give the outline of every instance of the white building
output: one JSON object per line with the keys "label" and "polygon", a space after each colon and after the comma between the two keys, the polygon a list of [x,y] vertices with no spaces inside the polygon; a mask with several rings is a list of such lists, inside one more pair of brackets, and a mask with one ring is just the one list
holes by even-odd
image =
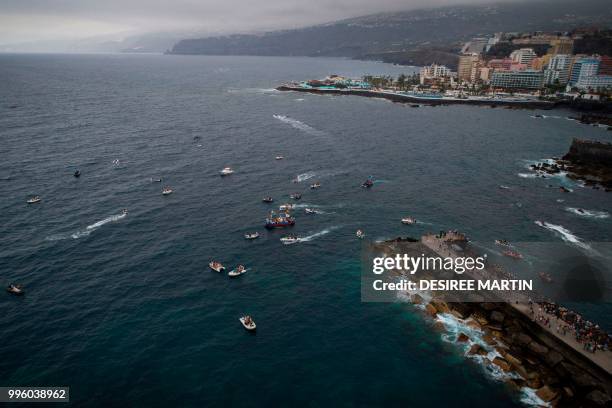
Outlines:
{"label": "white building", "polygon": [[420,71],[420,82],[422,86],[428,80],[440,78],[445,78],[454,77],[456,74],[449,68],[443,65],[434,64],[424,67]]}
{"label": "white building", "polygon": [[578,89],[587,90],[602,90],[612,88],[612,76],[608,75],[591,75],[587,76],[580,76],[580,77],[575,85]]}
{"label": "white building", "polygon": [[552,57],[549,62],[544,74],[545,76],[545,84],[553,84],[558,81],[559,85],[564,85],[568,83],[569,77],[570,69],[572,61],[572,56],[565,54],[559,54]]}
{"label": "white building", "polygon": [[514,62],[522,64],[530,65],[533,60],[538,56],[531,48],[522,48],[514,51],[510,55],[510,57]]}

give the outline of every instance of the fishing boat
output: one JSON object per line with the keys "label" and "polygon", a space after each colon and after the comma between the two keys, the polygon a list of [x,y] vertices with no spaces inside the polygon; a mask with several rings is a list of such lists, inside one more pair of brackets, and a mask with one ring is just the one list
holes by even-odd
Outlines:
{"label": "fishing boat", "polygon": [[249,270],[243,265],[238,265],[235,269],[231,270],[228,274],[228,276],[232,277],[236,277],[247,272]]}
{"label": "fishing boat", "polygon": [[285,245],[289,245],[294,244],[300,242],[300,238],[295,235],[290,235],[280,238],[280,241]]}
{"label": "fishing boat", "polygon": [[280,211],[287,211],[291,210],[295,208],[295,205],[293,204],[286,203],[279,206],[279,208]]}
{"label": "fishing boat", "polygon": [[316,210],[309,208],[305,208],[305,213],[308,214],[317,214],[318,212]]}
{"label": "fishing boat", "polygon": [[25,293],[23,289],[22,285],[19,285],[9,284],[7,288],[6,287],[7,292],[8,292],[14,295],[22,295]]}
{"label": "fishing boat", "polygon": [[511,247],[511,245],[509,241],[501,239],[497,239],[496,241],[495,239],[495,244],[499,246],[510,247]]}
{"label": "fishing boat", "polygon": [[321,187],[321,184],[318,182],[316,182],[310,185],[310,189],[317,189]]}
{"label": "fishing boat", "polygon": [[269,229],[278,228],[282,228],[291,226],[295,225],[295,219],[287,213],[279,213],[278,215],[273,212],[272,211],[267,219],[266,217],[265,227]]}
{"label": "fishing boat", "polygon": [[402,224],[409,225],[416,224],[417,220],[411,217],[404,217],[406,218],[402,218],[401,221]]}
{"label": "fishing boat", "polygon": [[523,256],[519,253],[515,251],[511,250],[507,250],[503,252],[503,255],[513,258],[518,260],[523,259]]}
{"label": "fishing boat", "polygon": [[302,197],[303,196],[299,193],[293,193],[290,195],[290,199],[291,198],[295,200],[300,200]]}
{"label": "fishing boat", "polygon": [[255,233],[246,233],[244,236],[245,239],[250,240],[256,239],[260,236],[258,232],[253,232]]}
{"label": "fishing boat", "polygon": [[164,187],[162,191],[162,195],[169,195],[173,193],[173,189],[168,186]]}
{"label": "fishing boat", "polygon": [[545,272],[539,272],[539,276],[542,281],[546,283],[552,283],[553,281],[551,275]]}
{"label": "fishing boat", "polygon": [[268,196],[266,197],[265,197],[261,200],[265,203],[272,203],[274,201],[272,197]]}
{"label": "fishing boat", "polygon": [[225,176],[230,175],[234,173],[234,170],[230,167],[225,167],[220,171],[220,175],[223,176]]}
{"label": "fishing boat", "polygon": [[256,329],[256,325],[252,318],[248,315],[247,315],[240,317],[240,321],[246,330],[251,331],[255,331]]}
{"label": "fishing boat", "polygon": [[356,237],[360,239],[361,239],[365,238],[366,234],[360,229],[359,228],[356,232]]}
{"label": "fishing boat", "polygon": [[370,178],[369,178],[361,184],[361,187],[364,188],[371,188],[374,184],[373,180]]}
{"label": "fishing boat", "polygon": [[80,177],[81,173],[79,170],[76,170],[73,175],[76,178]]}
{"label": "fishing boat", "polygon": [[33,196],[27,200],[27,203],[30,204],[37,203],[41,201],[41,197],[39,196]]}
{"label": "fishing boat", "polygon": [[219,262],[215,261],[211,261],[209,264],[210,269],[212,269],[212,270],[220,273],[221,272],[225,270],[225,267]]}

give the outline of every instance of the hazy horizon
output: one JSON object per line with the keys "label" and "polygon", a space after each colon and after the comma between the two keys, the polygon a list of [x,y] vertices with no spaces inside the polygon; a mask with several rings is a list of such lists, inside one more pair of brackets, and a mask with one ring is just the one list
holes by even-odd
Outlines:
{"label": "hazy horizon", "polygon": [[264,3],[258,4],[244,0],[231,0],[222,2],[210,0],[178,0],[171,2],[160,0],[108,0],[102,3],[91,0],[46,1],[42,0],[5,0],[0,6],[0,46],[38,43],[42,48],[58,46],[63,43],[95,39],[102,41],[119,41],[130,36],[157,33],[174,34],[181,36],[192,34],[196,36],[251,32],[296,28],[370,14],[457,5],[497,3],[501,0],[381,0],[374,2],[367,0],[314,0],[307,2],[300,0],[268,0]]}

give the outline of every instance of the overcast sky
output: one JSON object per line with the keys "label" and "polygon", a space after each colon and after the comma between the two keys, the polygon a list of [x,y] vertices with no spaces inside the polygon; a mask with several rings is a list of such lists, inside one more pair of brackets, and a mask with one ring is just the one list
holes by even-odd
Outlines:
{"label": "overcast sky", "polygon": [[283,28],[290,28],[379,12],[403,10],[442,5],[488,2],[486,0],[0,0],[0,45],[27,41],[75,39],[103,35],[122,35],[149,32],[185,30],[197,30],[203,32],[245,32]]}

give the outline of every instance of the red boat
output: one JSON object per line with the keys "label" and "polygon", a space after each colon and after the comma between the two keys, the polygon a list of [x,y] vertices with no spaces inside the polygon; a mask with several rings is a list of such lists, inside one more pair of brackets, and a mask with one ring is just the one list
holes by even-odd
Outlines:
{"label": "red boat", "polygon": [[278,228],[282,228],[291,226],[295,225],[295,219],[287,213],[280,213],[276,216],[274,212],[271,212],[269,217],[266,220],[265,227],[269,229]]}
{"label": "red boat", "polygon": [[523,257],[521,254],[515,251],[509,250],[503,252],[504,255],[518,260],[522,259]]}

